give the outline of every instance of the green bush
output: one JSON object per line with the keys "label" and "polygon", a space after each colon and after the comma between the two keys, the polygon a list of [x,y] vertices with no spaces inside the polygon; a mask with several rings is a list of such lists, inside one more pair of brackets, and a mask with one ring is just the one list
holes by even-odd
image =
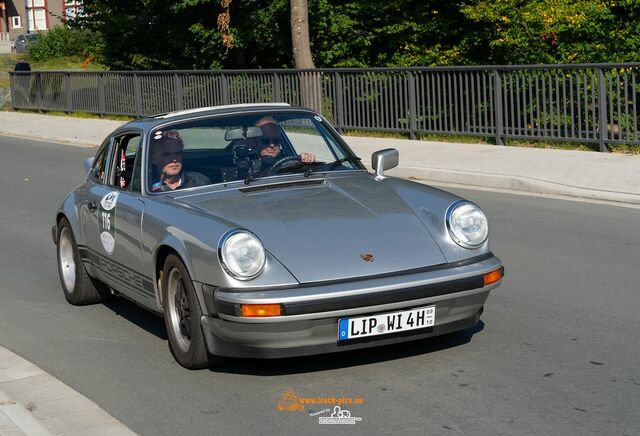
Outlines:
{"label": "green bush", "polygon": [[28,45],[28,58],[29,62],[42,62],[54,58],[77,56],[86,56],[93,54],[99,43],[98,37],[93,33],[87,30],[81,29],[73,29],[63,26],[59,26],[53,28],[46,33],[42,33]]}

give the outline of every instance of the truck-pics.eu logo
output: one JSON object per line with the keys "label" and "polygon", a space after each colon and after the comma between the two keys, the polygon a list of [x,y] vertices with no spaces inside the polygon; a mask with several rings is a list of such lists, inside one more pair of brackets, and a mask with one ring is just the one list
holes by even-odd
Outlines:
{"label": "truck-pics.eu logo", "polygon": [[[350,410],[343,408],[348,405],[350,409],[354,406],[362,405],[365,399],[359,396],[351,397],[344,396],[340,397],[331,396],[323,397],[303,397],[299,396],[294,389],[288,389],[283,392],[277,404],[277,411],[286,412],[296,411],[303,412],[307,409],[310,411],[309,416],[313,417],[324,414],[331,413],[331,416],[319,416],[319,424],[354,424],[363,420],[361,417],[353,416]],[[319,405],[326,407],[322,409],[312,412],[312,408]]]}

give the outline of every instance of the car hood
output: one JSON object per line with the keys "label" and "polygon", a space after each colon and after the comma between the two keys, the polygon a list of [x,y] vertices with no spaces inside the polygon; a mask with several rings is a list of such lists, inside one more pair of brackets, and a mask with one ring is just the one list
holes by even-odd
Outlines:
{"label": "car hood", "polygon": [[312,179],[284,184],[268,183],[223,192],[194,195],[177,199],[218,218],[228,221],[230,225],[246,229],[256,234],[270,253],[274,256],[302,283],[344,279],[388,273],[445,263],[446,259],[424,225],[401,199],[382,183],[376,181],[368,174],[322,179]]}

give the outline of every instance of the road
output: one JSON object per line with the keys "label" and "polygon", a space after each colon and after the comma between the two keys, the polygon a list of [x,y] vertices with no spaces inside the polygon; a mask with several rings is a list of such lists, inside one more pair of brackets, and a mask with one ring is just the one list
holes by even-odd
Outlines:
{"label": "road", "polygon": [[[640,316],[640,213],[635,209],[555,199],[471,190],[452,190],[484,207],[492,226],[492,249],[503,261],[507,270],[504,284],[490,295],[481,323],[475,330],[447,337],[363,351],[272,361],[232,359],[212,370],[187,371],[175,363],[169,352],[163,320],[124,300],[81,308],[67,305],[60,286],[50,228],[60,201],[82,178],[82,160],[94,153],[92,149],[0,137],[0,205],[0,344],[21,355],[91,399],[136,432],[143,435],[208,434],[333,434],[340,432],[385,434],[593,434],[628,435],[640,433]],[[344,407],[363,420],[349,427],[320,425],[316,414],[276,410],[282,392],[292,389],[302,397],[362,397],[365,403]],[[316,413],[327,406],[313,405],[308,410]]]}

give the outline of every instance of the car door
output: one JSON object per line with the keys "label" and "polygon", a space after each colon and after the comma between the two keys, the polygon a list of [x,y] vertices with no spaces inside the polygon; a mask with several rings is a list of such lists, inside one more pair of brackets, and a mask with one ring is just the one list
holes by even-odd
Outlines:
{"label": "car door", "polygon": [[137,131],[119,133],[112,138],[110,153],[109,170],[103,183],[98,183],[91,187],[92,206],[96,216],[90,221],[92,236],[87,235],[87,244],[96,258],[94,262],[98,265],[100,279],[119,292],[146,306],[152,307],[156,302],[151,278],[142,275],[141,227],[145,204],[141,192],[141,183],[142,133]]}
{"label": "car door", "polygon": [[106,253],[100,238],[99,214],[98,207],[100,200],[113,190],[107,185],[109,169],[112,161],[113,147],[113,138],[108,138],[100,147],[94,159],[86,181],[78,194],[78,212],[82,228],[82,239],[83,243],[79,245],[81,255],[87,264],[90,274],[107,283],[101,259]]}

